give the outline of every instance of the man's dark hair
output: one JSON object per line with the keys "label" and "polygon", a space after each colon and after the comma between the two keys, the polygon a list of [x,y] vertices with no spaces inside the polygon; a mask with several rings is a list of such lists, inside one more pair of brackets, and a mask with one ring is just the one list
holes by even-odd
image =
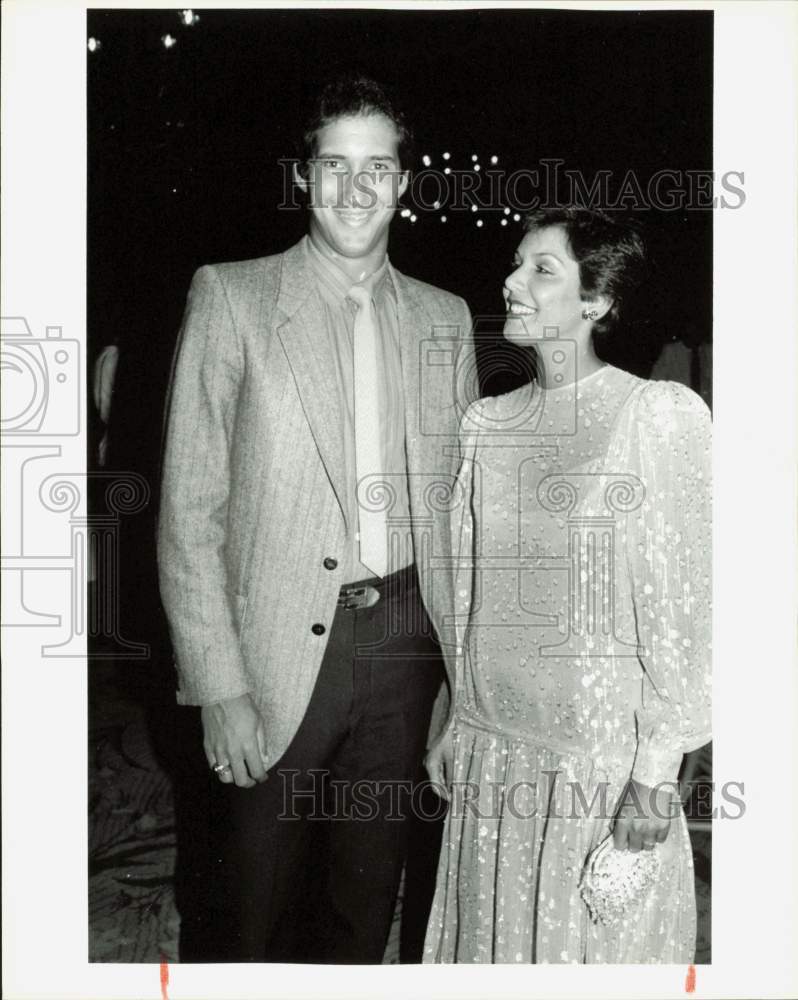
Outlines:
{"label": "man's dark hair", "polygon": [[636,226],[620,218],[615,218],[601,211],[576,205],[561,207],[543,208],[530,212],[525,219],[524,228],[527,233],[552,226],[560,226],[565,230],[571,253],[579,265],[580,293],[586,302],[600,295],[612,300],[612,306],[605,316],[593,324],[593,332],[600,335],[608,333],[618,322],[623,301],[643,281],[646,257],[644,242]]}
{"label": "man's dark hair", "polygon": [[301,143],[299,151],[300,169],[305,172],[309,161],[314,157],[317,151],[317,138],[319,130],[337,119],[361,115],[382,114],[394,124],[398,135],[398,152],[401,169],[408,169],[413,155],[413,135],[404,113],[385,87],[370,77],[359,73],[341,75],[329,82],[316,97],[309,110],[301,137]]}

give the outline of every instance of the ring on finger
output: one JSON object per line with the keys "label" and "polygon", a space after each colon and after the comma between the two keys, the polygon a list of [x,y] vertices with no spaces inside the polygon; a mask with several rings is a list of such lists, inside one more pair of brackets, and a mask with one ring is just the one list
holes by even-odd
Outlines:
{"label": "ring on finger", "polygon": [[219,775],[231,769],[229,763],[215,763],[212,767],[213,772]]}

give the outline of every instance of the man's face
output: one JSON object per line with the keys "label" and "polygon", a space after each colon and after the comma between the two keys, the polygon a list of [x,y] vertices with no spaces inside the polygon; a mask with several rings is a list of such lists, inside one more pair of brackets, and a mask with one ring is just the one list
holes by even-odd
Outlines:
{"label": "man's face", "polygon": [[303,185],[310,195],[311,237],[334,255],[355,259],[384,253],[387,247],[389,227],[399,198],[406,188],[408,176],[400,170],[398,150],[399,137],[395,125],[381,113],[338,118],[319,130],[316,144],[317,154],[309,164],[308,180]]}

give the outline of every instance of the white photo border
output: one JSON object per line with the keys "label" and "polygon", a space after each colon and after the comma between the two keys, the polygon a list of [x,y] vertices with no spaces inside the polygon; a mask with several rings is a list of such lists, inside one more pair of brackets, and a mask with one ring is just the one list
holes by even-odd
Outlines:
{"label": "white photo border", "polygon": [[[715,575],[715,780],[745,782],[745,817],[713,825],[713,964],[696,968],[696,997],[798,996],[796,831],[796,788],[798,679],[795,639],[796,575],[796,217],[796,120],[798,9],[793,3],[733,2],[715,3],[571,3],[505,4],[514,7],[624,10],[711,9],[715,12],[715,171],[743,170],[747,203],[737,211],[716,211],[714,261]],[[3,628],[3,878],[5,995],[11,1000],[78,997],[110,998],[356,997],[669,997],[684,996],[687,968],[668,966],[289,967],[172,965],[165,984],[159,965],[88,964],[87,873],[87,689],[85,660],[42,659],[37,628]],[[2,234],[3,238],[2,315],[25,317],[36,338],[55,325],[86,354],[86,5],[64,0],[6,0],[2,13]],[[85,369],[77,416],[82,433],[58,438],[59,454],[41,456],[53,473],[85,472]],[[38,581],[52,608],[67,607],[66,574],[53,571]],[[486,7],[490,4],[407,3],[385,5],[397,9]],[[164,3],[91,3],[99,9],[164,9]],[[20,454],[3,443],[3,469],[9,486]],[[26,499],[14,485],[2,512]],[[350,1],[326,6],[372,9],[380,4]],[[239,9],[287,6],[243,1]],[[4,536],[4,557],[16,544]]]}

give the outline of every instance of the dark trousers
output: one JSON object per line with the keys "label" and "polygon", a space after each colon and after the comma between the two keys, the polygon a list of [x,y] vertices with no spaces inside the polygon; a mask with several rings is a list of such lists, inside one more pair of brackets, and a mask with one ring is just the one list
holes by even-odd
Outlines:
{"label": "dark trousers", "polygon": [[410,816],[434,698],[444,677],[440,650],[420,600],[414,568],[376,583],[381,598],[373,607],[351,610],[338,606],[314,691],[297,734],[264,783],[248,790],[218,783],[214,797],[215,828],[221,835],[214,857],[212,913],[215,928],[211,935],[219,961],[285,961],[329,963],[381,963],[389,932],[407,843]]}

